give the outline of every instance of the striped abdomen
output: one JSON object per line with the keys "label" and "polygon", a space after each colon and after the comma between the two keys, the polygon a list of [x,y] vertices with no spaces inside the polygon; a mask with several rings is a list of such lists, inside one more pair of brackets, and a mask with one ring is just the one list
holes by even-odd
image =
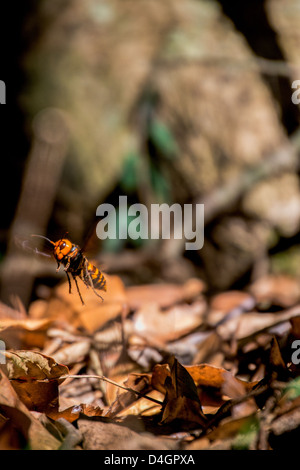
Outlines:
{"label": "striped abdomen", "polygon": [[92,280],[94,288],[99,290],[103,290],[106,291],[106,280],[104,276],[100,270],[90,263],[88,261],[87,269],[90,276]]}

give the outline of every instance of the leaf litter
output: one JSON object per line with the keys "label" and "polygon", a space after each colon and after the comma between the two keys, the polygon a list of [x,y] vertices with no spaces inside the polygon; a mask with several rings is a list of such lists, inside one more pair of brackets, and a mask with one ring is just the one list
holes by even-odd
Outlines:
{"label": "leaf litter", "polygon": [[108,290],[103,303],[85,291],[86,306],[82,306],[77,297],[69,294],[65,284],[58,286],[49,299],[32,301],[27,314],[22,307],[12,308],[0,303],[0,338],[6,348],[0,352],[0,449],[158,449],[182,450],[213,449],[279,449],[298,438],[300,426],[300,348],[300,292],[296,280],[287,277],[269,276],[258,280],[245,291],[229,291],[210,296],[201,280],[192,279],[182,285],[163,284],[125,287],[118,276],[107,276]]}

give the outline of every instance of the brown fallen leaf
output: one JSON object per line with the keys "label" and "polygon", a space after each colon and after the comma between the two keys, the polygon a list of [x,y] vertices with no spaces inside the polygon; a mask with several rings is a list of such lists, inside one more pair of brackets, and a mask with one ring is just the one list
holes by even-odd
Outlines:
{"label": "brown fallen leaf", "polygon": [[198,279],[191,279],[182,285],[172,284],[156,284],[137,286],[127,287],[126,291],[128,298],[128,303],[131,310],[136,310],[147,303],[156,303],[161,308],[168,308],[180,302],[190,301],[197,298],[205,289],[205,285],[204,282]]}
{"label": "brown fallen leaf", "polygon": [[18,379],[29,380],[33,379],[38,380],[42,380],[46,379],[53,380],[59,380],[60,377],[68,373],[68,369],[65,365],[59,364],[52,358],[38,352],[23,350],[19,350],[17,351],[7,351],[3,352],[7,359],[6,367],[7,367],[9,379]]}
{"label": "brown fallen leaf", "polygon": [[44,345],[47,339],[47,331],[53,322],[48,319],[34,319],[28,318],[24,319],[6,318],[0,318],[0,339],[4,341],[7,349],[22,349],[27,347],[30,348],[43,348]]}
{"label": "brown fallen leaf", "polygon": [[23,380],[11,380],[11,384],[21,400],[27,407],[29,410],[34,411],[45,412],[47,415],[52,412],[58,410],[59,402],[58,384],[56,380],[47,381],[33,380],[35,381]]}
{"label": "brown fallen leaf", "polygon": [[282,437],[284,434],[288,440],[290,434],[295,431],[299,430],[300,424],[300,407],[296,408],[298,409],[294,409],[290,412],[287,412],[274,420],[269,428],[274,435],[273,439],[278,436]]}
{"label": "brown fallen leaf", "polygon": [[0,450],[18,450],[26,447],[29,439],[29,429],[31,422],[29,418],[26,414],[14,407],[9,406],[5,405],[0,405]]}
{"label": "brown fallen leaf", "polygon": [[254,307],[253,297],[249,293],[241,291],[228,291],[217,294],[212,298],[210,304],[210,309],[207,320],[208,324],[214,325],[219,322],[223,320],[232,311],[240,309],[240,313],[243,313],[244,308],[248,310],[248,306]]}
{"label": "brown fallen leaf", "polygon": [[158,437],[142,432],[146,430],[141,427],[138,433],[125,426],[100,420],[95,422],[91,419],[82,419],[77,420],[78,428],[83,436],[83,449],[86,450],[138,450],[168,450],[176,448],[177,444],[170,439]]}
{"label": "brown fallen leaf", "polygon": [[[197,387],[205,387],[221,388],[224,384],[226,378],[230,372],[225,369],[221,367],[212,366],[208,364],[198,364],[200,365],[186,366],[187,370],[193,378],[194,381]],[[257,382],[247,382],[235,377],[235,381],[245,388],[246,392],[250,391]]]}
{"label": "brown fallen leaf", "polygon": [[289,375],[289,371],[283,359],[278,342],[277,338],[274,336],[271,341],[268,360],[265,366],[265,376],[254,386],[253,390],[257,390],[265,388],[267,389],[264,392],[259,394],[256,398],[256,402],[260,408],[264,407],[268,399],[273,393],[273,386],[274,381],[283,381],[288,379]]}
{"label": "brown fallen leaf", "polygon": [[290,319],[291,327],[290,333],[291,341],[294,339],[300,339],[300,315],[298,315]]}
{"label": "brown fallen leaf", "polygon": [[[105,416],[111,418],[117,416],[121,412],[132,406],[136,401],[142,399],[135,393],[130,391],[126,391],[126,392],[118,394]],[[124,384],[125,386],[142,394],[148,394],[148,392],[152,390],[151,385],[151,378],[150,374],[143,374],[131,373],[128,377]],[[149,402],[150,401],[146,400],[148,408],[150,406]],[[151,405],[153,408],[153,403]]]}
{"label": "brown fallen leaf", "polygon": [[164,397],[161,393],[156,390],[152,390],[147,393],[147,398],[140,397],[134,401],[126,408],[125,408],[118,413],[118,418],[123,418],[129,415],[131,416],[148,417],[161,414],[162,405]]}
{"label": "brown fallen leaf", "polygon": [[59,349],[59,350],[52,354],[53,359],[57,362],[63,363],[66,366],[77,363],[82,361],[85,356],[89,353],[91,346],[91,341],[87,338],[88,339],[78,340],[73,342],[73,343],[65,345]]}
{"label": "brown fallen leaf", "polygon": [[61,284],[54,290],[55,296],[48,301],[43,301],[43,303],[39,300],[31,304],[29,310],[29,315],[33,317],[53,319],[59,319],[68,323],[77,328],[83,328],[90,332],[93,332],[102,327],[104,324],[120,315],[124,309],[124,305],[127,305],[127,296],[123,282],[118,276],[110,276],[105,274],[107,285],[107,292],[103,293],[104,302],[96,296],[92,290],[86,287],[81,282],[80,288],[85,304],[83,306],[74,286],[70,295],[67,281]]}
{"label": "brown fallen leaf", "polygon": [[300,287],[298,279],[285,275],[271,275],[271,274],[259,279],[255,283],[250,286],[250,291],[255,297],[258,303],[268,305],[266,306],[275,305],[285,308],[291,307],[300,301]]}
{"label": "brown fallen leaf", "polygon": [[233,318],[226,323],[219,326],[217,332],[223,340],[229,339],[234,334],[236,340],[241,340],[260,333],[283,322],[288,321],[292,318],[299,315],[300,305],[297,305],[289,309],[274,313],[249,312],[237,318]]}
{"label": "brown fallen leaf", "polygon": [[3,352],[7,360],[6,365],[7,373],[13,387],[22,401],[27,407],[30,410],[45,412],[57,411],[59,406],[58,395],[58,386],[64,379],[66,374],[68,374],[68,369],[66,366],[59,364],[52,358],[37,352],[31,351],[24,351],[9,351]]}
{"label": "brown fallen leaf", "polygon": [[247,426],[251,427],[250,426],[255,419],[252,415],[231,419],[227,421],[222,422],[218,427],[214,429],[203,437],[195,440],[189,444],[185,446],[185,449],[191,451],[200,450],[204,449],[209,450],[211,449],[211,443],[216,442],[214,441],[220,442],[220,448],[223,443],[223,449],[225,446],[229,449],[232,449],[232,445],[235,437],[241,432],[241,430]]}
{"label": "brown fallen leaf", "polygon": [[[226,372],[223,376],[224,376],[224,383],[222,389],[223,394],[231,399],[245,398],[247,394],[255,385],[251,386],[250,390],[247,390],[244,383],[242,381],[238,381],[230,372]],[[232,417],[237,418],[248,416],[255,412],[257,410],[257,406],[253,397],[239,403],[235,404],[231,409],[231,413]]]}
{"label": "brown fallen leaf", "polygon": [[53,420],[57,420],[63,418],[71,423],[77,420],[81,417],[98,417],[103,415],[103,410],[99,407],[91,404],[87,404],[79,403],[81,404],[74,405],[62,410],[55,409],[47,411],[47,416]]}
{"label": "brown fallen leaf", "polygon": [[[4,373],[0,369],[0,416],[5,418],[4,426],[0,427],[0,449],[6,448],[12,444],[14,445],[19,443],[23,444],[24,440],[26,441],[26,446],[33,450],[51,450],[58,449],[61,443],[61,442],[48,432],[40,422],[31,414],[26,406],[22,402],[13,388],[9,380]],[[10,438],[15,436],[7,435],[8,430],[9,432],[13,429],[18,431],[17,439],[20,439],[16,443],[16,440],[12,443]]]}
{"label": "brown fallen leaf", "polygon": [[267,374],[270,374],[273,378],[275,373],[276,379],[280,380],[284,378],[286,378],[287,372],[288,374],[287,368],[282,356],[278,342],[277,338],[274,335],[271,342],[271,346],[269,356],[269,361],[266,368]]}
{"label": "brown fallen leaf", "polygon": [[202,411],[201,404],[198,395],[196,386],[191,376],[175,357],[170,362],[170,375],[167,375],[164,384],[166,391],[165,399],[163,405],[163,409],[161,423],[166,424],[176,420],[181,420],[187,423],[191,423],[203,426],[206,422],[206,418]]}
{"label": "brown fallen leaf", "polygon": [[[198,396],[203,407],[206,406],[214,406],[219,407],[229,398],[236,397],[233,385],[239,386],[239,390],[243,389],[245,394],[252,390],[257,383],[258,382],[247,382],[232,376],[229,371],[223,368],[209,365],[210,364],[199,364],[201,365],[183,366],[192,378],[197,388]],[[152,375],[152,379],[151,383],[154,388],[162,392],[166,391],[164,383],[167,377],[170,376],[170,370],[168,364],[159,364],[154,367]],[[227,387],[225,397],[224,390],[224,386],[228,381],[229,374],[231,377],[231,387]]]}
{"label": "brown fallen leaf", "polygon": [[210,331],[203,334],[203,341],[198,343],[197,347],[197,351],[193,359],[193,364],[205,363],[206,362],[211,362],[211,357],[220,352],[221,348],[221,339],[218,334],[214,331]]}
{"label": "brown fallen leaf", "polygon": [[203,300],[199,300],[190,305],[186,304],[173,306],[163,311],[156,302],[146,303],[136,311],[133,317],[134,328],[136,333],[149,339],[156,342],[164,343],[175,340],[199,326],[202,322],[203,317],[206,310],[206,302]]}

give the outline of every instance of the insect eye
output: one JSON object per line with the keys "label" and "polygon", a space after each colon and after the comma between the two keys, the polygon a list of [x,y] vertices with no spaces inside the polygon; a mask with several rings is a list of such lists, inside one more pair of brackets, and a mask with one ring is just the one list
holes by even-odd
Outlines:
{"label": "insect eye", "polygon": [[64,241],[60,246],[61,249],[65,248],[66,244]]}

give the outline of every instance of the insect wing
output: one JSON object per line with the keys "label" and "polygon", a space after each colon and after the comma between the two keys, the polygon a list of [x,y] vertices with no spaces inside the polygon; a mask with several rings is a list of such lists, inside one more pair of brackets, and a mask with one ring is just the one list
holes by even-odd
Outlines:
{"label": "insect wing", "polygon": [[26,237],[16,236],[15,239],[15,244],[24,251],[28,252],[28,253],[49,258],[51,258],[53,251],[53,247],[50,243],[46,241],[42,243],[43,247],[41,249],[41,243],[35,239],[31,237]]}

